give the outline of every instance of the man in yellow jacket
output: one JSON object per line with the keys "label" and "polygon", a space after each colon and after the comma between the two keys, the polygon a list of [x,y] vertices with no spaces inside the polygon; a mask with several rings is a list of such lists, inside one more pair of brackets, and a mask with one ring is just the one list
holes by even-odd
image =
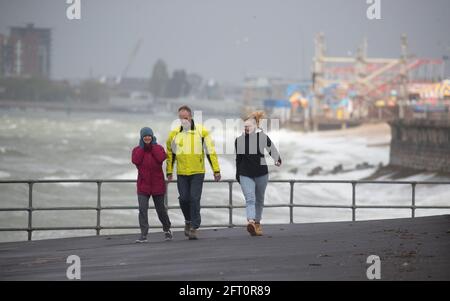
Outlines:
{"label": "man in yellow jacket", "polygon": [[187,106],[183,106],[178,109],[178,115],[181,122],[181,126],[173,129],[170,133],[166,143],[168,157],[166,162],[167,170],[167,177],[170,182],[173,178],[173,170],[176,162],[177,176],[177,186],[179,194],[179,201],[185,220],[185,235],[191,239],[197,239],[197,230],[200,226],[201,222],[200,207],[200,202],[205,173],[205,154],[214,173],[215,182],[221,179],[220,169],[213,142],[206,128],[199,124],[195,124],[192,118],[192,110]]}

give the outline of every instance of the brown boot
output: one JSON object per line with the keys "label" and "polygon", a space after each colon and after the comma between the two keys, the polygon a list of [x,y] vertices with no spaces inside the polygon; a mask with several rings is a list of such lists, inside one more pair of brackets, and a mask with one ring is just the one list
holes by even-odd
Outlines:
{"label": "brown boot", "polygon": [[249,220],[251,221],[248,221],[247,227],[247,231],[249,232],[251,236],[255,236],[257,235],[256,233],[256,229],[255,224],[253,220]]}
{"label": "brown boot", "polygon": [[256,236],[262,236],[263,234],[262,227],[260,223],[255,223],[255,230]]}
{"label": "brown boot", "polygon": [[189,240],[197,240],[198,238],[198,233],[197,229],[191,228],[189,232]]}

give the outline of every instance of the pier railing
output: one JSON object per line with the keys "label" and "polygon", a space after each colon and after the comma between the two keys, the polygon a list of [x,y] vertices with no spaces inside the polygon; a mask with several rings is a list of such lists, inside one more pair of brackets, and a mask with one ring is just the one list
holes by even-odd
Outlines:
{"label": "pier railing", "polygon": [[[119,210],[138,209],[138,206],[105,206],[102,202],[102,183],[135,183],[137,180],[117,180],[95,179],[90,180],[78,179],[72,179],[68,180],[20,180],[0,181],[0,185],[5,184],[28,184],[28,207],[0,208],[0,212],[24,211],[28,212],[28,226],[20,228],[0,228],[0,231],[26,231],[28,234],[28,240],[32,240],[33,231],[63,230],[96,230],[96,235],[100,235],[102,230],[111,229],[139,229],[138,225],[122,226],[102,226],[101,219],[101,214],[102,210]],[[450,185],[450,182],[424,181],[378,181],[356,180],[270,180],[269,183],[283,183],[290,186],[289,202],[284,204],[267,204],[263,207],[282,207],[289,208],[289,217],[290,223],[294,223],[294,208],[333,208],[348,209],[352,211],[352,221],[356,221],[356,213],[357,209],[411,209],[411,218],[414,218],[416,209],[450,209],[450,206],[420,206],[416,205],[416,187],[419,185]],[[97,183],[97,202],[95,206],[35,207],[33,203],[33,186],[40,183]],[[296,204],[294,201],[294,185],[298,183],[305,184],[347,184],[351,185],[351,204],[345,205]],[[356,187],[361,184],[411,185],[411,205],[358,205],[356,195]],[[96,226],[62,227],[33,227],[33,212],[38,211],[68,211],[71,210],[85,210],[96,211]],[[217,208],[228,209],[228,224],[202,224],[202,227],[233,227],[237,226],[233,221],[233,210],[239,208],[245,208],[245,205],[235,205],[233,202],[233,184],[237,182],[234,180],[223,180],[216,183],[219,185],[228,185],[228,205],[202,205],[202,208]],[[180,206],[168,206],[168,209],[180,209]],[[173,225],[174,229],[184,227],[184,225]],[[205,180],[206,183],[215,182],[212,180]],[[175,181],[167,182],[167,185],[177,182]],[[167,192],[165,201],[167,206]],[[156,228],[154,225],[150,228]],[[150,205],[150,209],[154,208]]]}

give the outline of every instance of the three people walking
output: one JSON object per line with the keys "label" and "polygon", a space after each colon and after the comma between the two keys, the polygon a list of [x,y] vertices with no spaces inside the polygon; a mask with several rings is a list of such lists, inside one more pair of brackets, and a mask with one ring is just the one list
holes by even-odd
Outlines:
{"label": "three people walking", "polygon": [[[176,173],[179,204],[185,220],[184,235],[191,240],[198,240],[198,230],[201,224],[201,199],[203,184],[205,176],[205,156],[213,172],[215,181],[220,181],[221,177],[219,164],[213,141],[207,129],[202,125],[194,122],[191,109],[187,106],[183,106],[178,109],[180,124],[170,132],[166,143],[167,155],[162,146],[158,144],[152,130],[147,127],[141,128],[139,144],[132,150],[132,163],[136,165],[138,171],[137,186],[137,191],[139,207],[139,223],[141,230],[141,237],[135,242],[146,242],[149,227],[148,220],[148,207],[149,199],[152,195],[158,217],[162,225],[166,240],[172,240],[171,224],[164,199],[166,188],[162,166],[166,159],[166,166],[167,180],[172,182],[174,173]],[[260,127],[260,122],[263,117],[263,112],[254,112],[244,119],[244,133],[235,139],[236,169],[236,179],[240,184],[246,201],[247,231],[253,236],[259,236],[263,234],[261,224],[265,191],[268,181],[269,172],[265,158],[265,150],[269,153],[277,166],[281,166],[281,159],[277,149],[271,140]]]}

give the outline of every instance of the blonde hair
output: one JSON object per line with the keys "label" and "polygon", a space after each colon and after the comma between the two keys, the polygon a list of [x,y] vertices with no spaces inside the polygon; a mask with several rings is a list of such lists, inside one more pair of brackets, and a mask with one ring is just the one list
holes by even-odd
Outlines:
{"label": "blonde hair", "polygon": [[255,119],[257,127],[259,128],[260,120],[265,116],[265,112],[261,111],[256,111],[251,113],[244,118],[244,121],[246,121],[250,119]]}

